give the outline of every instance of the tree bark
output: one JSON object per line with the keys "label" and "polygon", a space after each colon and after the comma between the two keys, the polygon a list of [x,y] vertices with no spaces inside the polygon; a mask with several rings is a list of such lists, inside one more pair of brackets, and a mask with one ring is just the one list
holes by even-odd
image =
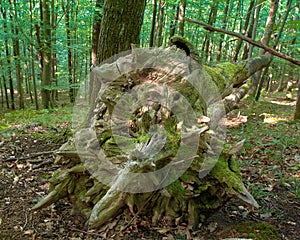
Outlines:
{"label": "tree bark", "polygon": [[[10,98],[12,111],[13,109],[14,111],[15,107],[14,88],[12,75],[11,64],[11,57],[8,40],[9,39],[5,38],[5,53],[7,60],[7,72],[9,80]],[[2,7],[2,0],[0,0],[0,7],[2,15],[4,21],[3,24],[4,32],[7,33],[8,33],[7,19],[7,14],[6,9]]]}
{"label": "tree bark", "polygon": [[[249,23],[250,17],[251,17],[251,13],[253,9],[255,2],[255,0],[251,0],[251,2],[250,2],[248,10],[245,21],[241,34],[245,35],[246,34]],[[235,50],[234,52],[233,61],[236,62],[238,58],[239,54],[242,44],[242,39],[239,39]]]}
{"label": "tree bark", "polygon": [[[32,45],[30,45],[29,48],[31,59],[30,63],[31,67],[31,71],[33,86],[34,97],[35,109],[37,110],[39,109],[38,98],[36,82],[35,65],[34,60],[35,58],[34,49]],[[30,29],[30,38],[33,43],[33,26],[34,24],[32,14],[33,16],[33,4],[32,0],[29,1],[30,19],[30,24],[31,22]]]}
{"label": "tree bark", "polygon": [[[275,23],[275,19],[279,3],[278,0],[275,0],[271,1],[271,4],[268,17],[264,34],[261,40],[262,44],[269,45],[269,43],[271,36],[273,32],[273,27]],[[258,73],[259,77],[259,82],[257,86],[254,85],[256,91],[255,92],[255,100],[258,101],[260,97],[261,91],[266,77],[268,72],[269,66],[272,61],[272,57],[269,64],[263,71]],[[277,40],[275,42],[274,47],[276,50],[276,45],[278,44],[280,37],[281,33],[279,32],[277,36]],[[265,53],[265,49],[260,49],[259,53],[260,55]],[[283,22],[281,30],[282,32],[285,22]]]}
{"label": "tree bark", "polygon": [[130,0],[126,2],[119,0],[106,0],[104,4],[104,10],[99,37],[99,41],[97,58],[99,63],[102,63],[103,61],[116,54],[123,51],[129,50],[132,44],[139,45],[140,41],[140,32],[143,21],[144,12],[146,1],[144,0]]}
{"label": "tree bark", "polygon": [[179,21],[178,28],[178,35],[183,36],[184,36],[184,22],[186,7],[186,0],[180,0],[179,8],[179,12],[178,23]]}
{"label": "tree bark", "polygon": [[[224,10],[224,17],[222,21],[222,29],[227,29],[227,20],[228,12],[229,8],[230,0],[226,0],[226,2]],[[216,61],[220,61],[221,60],[223,44],[225,36],[225,34],[222,34],[221,33],[220,38],[221,39],[218,46],[217,56]]]}
{"label": "tree bark", "polygon": [[294,120],[300,120],[300,75],[298,72],[298,84],[297,99],[296,106],[294,114]]}
{"label": "tree bark", "polygon": [[[12,25],[12,32],[13,36],[12,37],[13,47],[13,51],[15,59],[16,65],[16,71],[17,87],[19,95],[19,107],[20,109],[24,109],[25,107],[24,103],[23,90],[23,77],[21,64],[20,59],[21,55],[20,54],[20,49],[19,34],[19,30],[15,23],[15,21],[14,16],[16,19],[17,15],[16,8],[16,4],[15,0],[13,1],[14,9],[15,9],[13,13],[11,9],[10,15],[10,19],[13,24]],[[9,0],[10,5],[11,4],[11,0]]]}
{"label": "tree bark", "polygon": [[91,66],[93,67],[99,64],[97,61],[97,54],[99,42],[99,36],[102,18],[102,14],[103,8],[104,0],[97,0],[94,13],[93,26],[92,41],[91,60]]}
{"label": "tree bark", "polygon": [[[213,43],[213,32],[212,30],[211,32],[209,28],[206,29],[209,30],[209,33],[206,33],[204,39],[202,47],[202,52],[203,50],[205,55],[204,57],[207,61],[211,61],[212,60],[211,56],[211,52]],[[219,1],[214,0],[212,4],[210,12],[208,21],[208,25],[212,25],[215,23],[218,9]]]}
{"label": "tree bark", "polygon": [[178,21],[179,13],[179,6],[176,6],[175,4],[173,5],[174,19],[171,21],[170,26],[170,38],[171,38],[175,35],[177,22]]}
{"label": "tree bark", "polygon": [[153,0],[152,5],[153,5],[152,9],[153,7],[152,22],[151,26],[150,41],[149,46],[152,47],[154,46],[155,38],[156,21],[157,15],[156,17],[157,13],[157,0]]}
{"label": "tree bark", "polygon": [[158,16],[159,16],[158,20],[157,35],[157,47],[158,47],[162,46],[164,38],[163,29],[165,25],[165,21],[166,17],[165,12],[166,4],[165,0],[160,0],[159,7],[159,12]]}
{"label": "tree bark", "polygon": [[[131,0],[127,1],[117,0],[105,0],[103,8],[103,16],[100,29],[98,47],[97,58],[97,62],[101,64],[104,61],[116,54],[130,49],[132,44],[139,45],[140,41],[140,33],[143,21],[144,12],[146,3],[146,0]],[[93,104],[97,94],[100,86],[94,81],[98,81],[94,77],[92,72],[91,76],[90,87],[91,91],[90,98],[91,104]]]}
{"label": "tree bark", "polygon": [[51,31],[50,10],[50,4],[51,4],[49,0],[43,0],[42,4],[43,20],[43,53],[43,57],[42,61],[43,63],[42,80],[41,85],[42,89],[41,91],[43,108],[47,109],[52,108],[52,104],[50,95],[51,89],[50,90],[51,84],[51,65],[52,67],[51,60],[51,52],[52,48],[51,39]]}

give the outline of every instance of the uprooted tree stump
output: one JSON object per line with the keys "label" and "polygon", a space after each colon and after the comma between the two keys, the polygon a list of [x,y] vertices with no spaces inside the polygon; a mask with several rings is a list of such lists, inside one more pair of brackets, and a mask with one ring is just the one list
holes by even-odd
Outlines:
{"label": "uprooted tree stump", "polygon": [[[153,224],[163,217],[173,222],[187,222],[194,227],[234,196],[249,204],[257,207],[257,203],[243,185],[241,174],[237,168],[235,154],[241,146],[228,146],[224,140],[225,133],[222,121],[224,114],[232,109],[238,98],[233,96],[238,91],[234,88],[243,86],[249,76],[264,66],[268,61],[267,57],[259,58],[237,64],[223,63],[213,67],[203,66],[197,62],[197,56],[188,56],[181,50],[174,47],[164,49],[135,49],[113,61],[95,68],[92,75],[101,84],[93,108],[87,111],[88,119],[80,119],[74,136],[57,151],[56,163],[61,165],[61,169],[52,175],[50,193],[32,209],[37,209],[48,206],[67,196],[74,205],[87,219],[87,227],[97,228],[114,218],[126,208],[135,214],[152,216]],[[79,101],[73,115],[79,115],[88,106]],[[173,38],[173,43],[179,41],[189,48],[181,38]]]}

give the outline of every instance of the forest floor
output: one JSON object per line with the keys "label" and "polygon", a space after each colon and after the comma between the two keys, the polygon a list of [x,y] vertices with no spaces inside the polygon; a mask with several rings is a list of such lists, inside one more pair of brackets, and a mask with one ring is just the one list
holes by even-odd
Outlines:
{"label": "forest floor", "polygon": [[[295,102],[287,100],[279,95],[266,97],[257,103],[247,100],[242,101],[240,110],[236,110],[229,115],[227,120],[228,130],[227,139],[229,143],[235,143],[245,138],[244,149],[239,153],[238,157],[245,184],[260,205],[260,209],[251,209],[236,200],[231,200],[221,209],[212,216],[196,230],[188,229],[184,224],[175,227],[168,226],[162,222],[156,226],[151,226],[148,217],[131,216],[127,211],[97,232],[84,230],[84,219],[73,210],[68,199],[64,199],[49,207],[35,212],[29,209],[49,192],[49,180],[53,172],[60,167],[54,164],[54,157],[52,152],[65,142],[70,134],[70,125],[67,120],[70,119],[71,110],[65,108],[50,112],[44,111],[20,111],[3,113],[0,125],[0,240],[17,239],[167,239],[224,239],[228,238],[271,239],[280,239],[293,240],[300,239],[300,123],[293,122],[292,118]],[[121,222],[125,223],[122,228],[118,228]]]}

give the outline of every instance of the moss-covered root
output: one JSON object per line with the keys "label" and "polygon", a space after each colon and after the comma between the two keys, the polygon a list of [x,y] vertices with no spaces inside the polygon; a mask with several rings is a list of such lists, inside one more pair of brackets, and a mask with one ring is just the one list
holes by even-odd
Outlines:
{"label": "moss-covered root", "polygon": [[68,186],[69,186],[72,179],[69,174],[66,174],[62,182],[56,185],[52,191],[43,199],[35,205],[32,209],[33,210],[41,209],[42,208],[47,207],[53,203],[54,203],[63,198],[67,196],[68,192]]}
{"label": "moss-covered root", "polygon": [[105,196],[98,201],[93,208],[89,219],[87,223],[89,228],[98,228],[109,220],[115,217],[119,212],[125,205],[126,194],[125,192],[121,192],[111,188],[105,195]]}
{"label": "moss-covered root", "polygon": [[47,207],[53,203],[54,203],[72,193],[74,189],[76,182],[76,177],[72,174],[77,173],[81,173],[85,171],[84,166],[80,164],[81,165],[77,165],[72,168],[68,170],[60,171],[55,173],[52,178],[51,181],[50,193],[42,200],[35,205],[32,209],[33,210],[41,209],[42,208]]}

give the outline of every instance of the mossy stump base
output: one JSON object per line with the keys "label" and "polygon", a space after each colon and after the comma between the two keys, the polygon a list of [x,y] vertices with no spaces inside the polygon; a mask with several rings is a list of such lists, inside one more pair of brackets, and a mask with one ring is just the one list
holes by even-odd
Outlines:
{"label": "mossy stump base", "polygon": [[[151,216],[153,225],[162,218],[168,219],[171,224],[187,222],[189,226],[194,228],[208,216],[224,205],[230,198],[235,197],[251,205],[258,206],[255,201],[245,188],[242,182],[242,177],[237,167],[234,155],[241,146],[225,146],[218,136],[218,115],[211,114],[210,105],[217,103],[218,96],[214,95],[217,91],[227,91],[233,84],[222,77],[222,83],[213,83],[219,79],[215,75],[211,77],[201,65],[196,70],[194,66],[198,63],[191,63],[181,51],[173,48],[138,53],[136,51],[109,64],[102,65],[96,70],[96,74],[100,74],[101,87],[92,114],[76,132],[73,138],[61,147],[57,153],[56,163],[62,166],[52,177],[49,195],[36,205],[33,209],[46,207],[62,198],[69,197],[73,204],[86,218],[88,228],[98,228],[108,222],[126,209],[134,214]],[[169,164],[178,164],[187,160],[191,160],[185,172],[168,185],[149,192],[129,192],[119,190],[122,184],[138,185],[139,182],[123,182],[118,178],[112,178],[109,173],[109,168],[101,167],[103,163],[103,154],[110,163],[117,166],[121,169],[128,168],[129,172],[142,173],[153,172]],[[162,94],[154,87],[149,89],[148,93],[161,95],[169,95],[168,102],[176,107],[169,109],[157,101],[147,102],[147,107],[139,106],[133,111],[128,123],[126,134],[122,134],[122,130],[117,123],[115,130],[111,123],[111,119],[120,115],[113,115],[117,105],[125,94],[134,94],[132,89],[149,84],[162,86]],[[171,163],[182,144],[188,150],[193,145],[197,147],[195,153],[191,156],[186,155],[175,163]],[[197,122],[191,120],[187,117],[181,121],[175,113],[180,112],[187,116],[192,109]],[[115,182],[114,187],[109,186],[98,180],[105,175]],[[136,148],[130,150],[130,154],[124,152],[124,147],[119,147],[123,142],[133,144]],[[216,161],[206,161],[207,154],[214,155],[215,151],[219,151]],[[152,133],[152,126],[163,129],[161,136]],[[145,94],[145,89],[135,91],[135,98]],[[165,89],[166,84],[175,91],[173,95]],[[96,138],[91,140],[90,133],[93,129]],[[101,169],[91,174],[90,168]],[[191,109],[183,104],[186,99]],[[170,65],[170,58],[176,60]],[[193,83],[188,80],[192,74]],[[197,133],[197,141],[192,137]],[[215,149],[215,144],[223,149]],[[159,186],[162,180],[156,179]],[[204,94],[210,88],[210,94]],[[213,84],[218,88],[213,90]],[[182,143],[183,135],[186,141]],[[127,105],[123,104],[126,111]],[[179,68],[181,73],[177,74]],[[172,175],[172,170],[168,174]]]}

